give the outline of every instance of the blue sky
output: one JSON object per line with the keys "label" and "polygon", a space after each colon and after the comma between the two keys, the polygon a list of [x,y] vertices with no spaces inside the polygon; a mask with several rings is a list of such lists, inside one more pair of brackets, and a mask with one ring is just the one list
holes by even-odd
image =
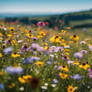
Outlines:
{"label": "blue sky", "polygon": [[88,9],[92,9],[92,0],[0,0],[0,13],[60,13],[72,11],[76,11]]}

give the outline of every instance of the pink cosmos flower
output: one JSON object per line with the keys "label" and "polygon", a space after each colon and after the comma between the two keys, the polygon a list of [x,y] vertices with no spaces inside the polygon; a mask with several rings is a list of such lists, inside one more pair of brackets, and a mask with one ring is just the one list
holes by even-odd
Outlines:
{"label": "pink cosmos flower", "polygon": [[37,26],[41,27],[45,26],[45,23],[43,22],[39,22],[38,21]]}

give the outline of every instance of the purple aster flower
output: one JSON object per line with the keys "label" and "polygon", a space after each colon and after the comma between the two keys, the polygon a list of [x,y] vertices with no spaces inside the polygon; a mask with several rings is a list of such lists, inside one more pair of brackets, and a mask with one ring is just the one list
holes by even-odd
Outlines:
{"label": "purple aster flower", "polygon": [[34,56],[30,57],[27,59],[30,61],[37,61],[41,58],[37,57],[32,57]]}
{"label": "purple aster flower", "polygon": [[63,56],[62,59],[63,60],[69,61],[69,58],[67,56]]}
{"label": "purple aster flower", "polygon": [[77,80],[81,80],[82,78],[83,77],[78,74],[77,74],[73,76],[71,76],[69,77]]}
{"label": "purple aster flower", "polygon": [[87,70],[90,72],[92,72],[92,69],[91,68]]}
{"label": "purple aster flower", "polygon": [[49,48],[49,52],[54,52],[56,48],[56,46],[52,46]]}
{"label": "purple aster flower", "polygon": [[83,56],[83,54],[79,52],[75,52],[77,53],[74,53],[74,56],[79,59],[81,59]]}
{"label": "purple aster flower", "polygon": [[39,44],[35,43],[32,43],[31,47],[28,49],[31,51],[35,51],[39,49],[40,48]]}
{"label": "purple aster flower", "polygon": [[23,69],[20,67],[15,67],[9,66],[5,69],[6,71],[7,72],[11,74],[23,74]]}
{"label": "purple aster flower", "polygon": [[58,83],[58,80],[57,79],[53,79],[53,83],[56,84]]}
{"label": "purple aster flower", "polygon": [[23,44],[25,45],[21,47],[23,48],[21,49],[23,52],[28,51],[28,47],[27,44]]}
{"label": "purple aster flower", "polygon": [[56,47],[55,52],[62,51],[65,49],[62,47]]}
{"label": "purple aster flower", "polygon": [[47,64],[51,64],[52,62],[53,61],[48,61]]}
{"label": "purple aster flower", "polygon": [[81,50],[80,53],[84,54],[82,55],[87,54],[88,51],[86,50]]}
{"label": "purple aster flower", "polygon": [[51,46],[49,50],[49,52],[54,52],[63,51],[63,47],[61,47]]}
{"label": "purple aster flower", "polygon": [[91,79],[92,77],[92,69],[88,69],[88,73],[89,71],[88,75]]}
{"label": "purple aster flower", "polygon": [[11,40],[10,40],[3,41],[7,44],[10,44],[11,42]]}
{"label": "purple aster flower", "polygon": [[90,51],[92,51],[92,45],[90,46],[89,47]]}
{"label": "purple aster flower", "polygon": [[33,43],[29,49],[29,50],[35,52],[33,51],[45,52],[46,50],[38,44],[37,43]]}
{"label": "purple aster flower", "polygon": [[61,66],[59,66],[58,70],[61,70]]}
{"label": "purple aster flower", "polygon": [[36,61],[40,60],[40,58],[38,57],[28,57],[28,58],[23,60],[23,63],[27,64],[31,64]]}
{"label": "purple aster flower", "polygon": [[92,72],[89,72],[88,74],[89,78],[92,78]]}
{"label": "purple aster flower", "polygon": [[0,83],[0,90],[4,90],[5,86],[4,88],[4,84]]}
{"label": "purple aster flower", "polygon": [[73,64],[74,61],[68,60],[68,62],[67,60],[68,64]]}
{"label": "purple aster flower", "polygon": [[38,38],[36,37],[32,37],[33,40],[38,40]]}
{"label": "purple aster flower", "polygon": [[7,48],[6,48],[2,51],[6,54],[11,54],[13,49],[11,48],[13,47],[9,47]]}

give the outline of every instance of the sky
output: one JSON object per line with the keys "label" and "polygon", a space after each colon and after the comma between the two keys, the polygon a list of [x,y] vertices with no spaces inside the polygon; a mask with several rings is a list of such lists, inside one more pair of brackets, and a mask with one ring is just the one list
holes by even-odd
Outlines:
{"label": "sky", "polygon": [[92,9],[92,0],[0,0],[0,13],[62,13],[74,11],[78,11],[83,10]]}

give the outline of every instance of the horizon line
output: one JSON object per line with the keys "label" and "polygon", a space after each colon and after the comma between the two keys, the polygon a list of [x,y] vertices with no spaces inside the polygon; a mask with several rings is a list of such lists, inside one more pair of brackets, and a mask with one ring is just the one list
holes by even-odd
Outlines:
{"label": "horizon line", "polygon": [[76,10],[64,11],[66,12],[62,11],[58,10],[60,11],[39,11],[41,12],[37,11],[32,12],[34,11],[24,12],[0,12],[0,14],[61,14],[65,13],[78,12],[90,10],[92,10],[92,8],[88,8],[90,9],[82,9]]}

